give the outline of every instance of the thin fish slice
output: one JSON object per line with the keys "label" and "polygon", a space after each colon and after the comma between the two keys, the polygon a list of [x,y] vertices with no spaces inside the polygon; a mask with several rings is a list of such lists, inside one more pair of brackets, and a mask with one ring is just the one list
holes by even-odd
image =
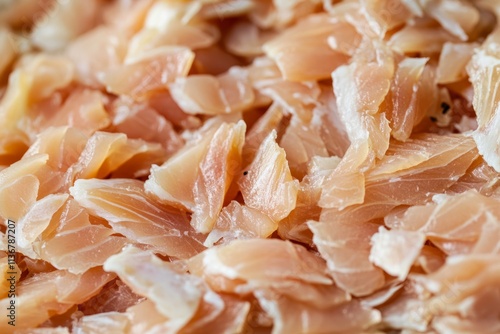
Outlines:
{"label": "thin fish slice", "polygon": [[[211,140],[216,130],[213,129],[201,137],[188,142],[185,146],[160,166],[156,165],[152,166],[149,177],[145,184],[146,191],[157,198],[162,202],[187,210],[194,210],[195,203],[194,202],[193,186],[197,178],[199,170],[199,166],[205,155]],[[180,179],[178,175],[184,176]]]}
{"label": "thin fish slice", "polygon": [[9,81],[6,92],[0,103],[0,120],[4,128],[8,129],[17,127],[18,122],[27,114],[32,103],[36,102],[48,97],[58,89],[65,87],[73,80],[74,73],[73,64],[68,60],[61,56],[52,56],[41,54],[36,56],[24,57],[22,61],[9,77]]}
{"label": "thin fish slice", "polygon": [[266,43],[263,47],[267,56],[275,60],[283,75],[286,80],[295,81],[303,81],[323,79],[329,78],[332,71],[341,65],[347,63],[348,57],[342,53],[336,51],[329,47],[327,40],[329,36],[335,33],[338,23],[330,19],[328,15],[313,15],[302,21],[295,26],[287,30],[278,37]]}
{"label": "thin fish slice", "polygon": [[62,126],[54,128],[52,127],[38,134],[36,139],[25,154],[23,158],[26,158],[40,154],[47,154],[48,156],[47,165],[64,173],[72,165],[77,162],[78,159],[86,144],[89,137],[76,128],[67,126]]}
{"label": "thin fish slice", "polygon": [[35,242],[49,225],[52,217],[68,198],[69,194],[51,194],[33,204],[27,213],[21,219],[18,223],[19,235],[18,241],[20,252],[34,259],[39,259],[39,243]]}
{"label": "thin fish slice", "polygon": [[478,44],[466,43],[444,43],[442,52],[441,52],[437,69],[436,78],[438,83],[443,84],[456,82],[467,77],[466,66],[469,62],[477,45]]}
{"label": "thin fish slice", "polygon": [[[78,159],[68,170],[66,174],[71,185],[74,180],[81,178],[92,178],[97,177],[102,178],[107,176],[114,172],[118,173],[122,167],[127,166],[126,173],[119,176],[139,177],[147,174],[152,164],[161,162],[165,159],[166,155],[160,144],[148,143],[142,140],[136,139],[128,139],[125,134],[117,133],[97,132],[90,137]],[[138,162],[135,157],[141,157]]]}
{"label": "thin fish slice", "polygon": [[127,310],[126,314],[130,322],[130,334],[137,333],[144,333],[151,334],[158,333],[167,334],[184,333],[201,334],[207,331],[217,333],[231,334],[241,332],[243,328],[249,307],[247,302],[243,302],[227,296],[221,296],[225,307],[220,313],[207,311],[206,306],[210,305],[210,301],[205,302],[200,308],[194,318],[180,331],[170,325],[170,321],[160,313],[151,301],[146,301],[132,307]]}
{"label": "thin fish slice", "polygon": [[298,181],[293,179],[289,169],[284,150],[277,145],[275,141],[277,136],[274,130],[262,143],[252,163],[246,168],[247,174],[240,177],[238,184],[244,199],[246,205],[250,207],[258,210],[267,215],[273,220],[278,222],[287,216],[296,207],[296,201],[299,185]]}
{"label": "thin fish slice", "polygon": [[[56,193],[64,187],[64,181],[59,172],[46,165],[50,157],[46,154],[37,154],[23,159],[0,171],[0,195],[7,201],[2,201],[3,213],[8,215],[4,218],[15,218],[19,219],[33,203],[32,200],[42,198],[50,194]],[[26,202],[19,202],[17,197],[11,195],[14,191]],[[21,187],[17,186],[24,185]]]}
{"label": "thin fish slice", "polygon": [[[364,42],[357,51],[350,64],[342,66],[332,73],[333,86],[342,120],[345,124],[351,141],[355,143],[356,139],[367,135],[364,125],[356,134],[356,126],[362,126],[361,118],[366,115],[374,115],[379,111],[379,107],[390,89],[392,79],[395,71],[394,56],[393,52],[386,46],[376,41]],[[373,87],[367,91],[364,87]],[[379,156],[384,151],[375,153]],[[354,113],[360,113],[359,117]],[[350,105],[348,101],[352,101]]]}
{"label": "thin fish slice", "polygon": [[119,67],[107,70],[101,81],[105,84],[108,91],[117,94],[121,94],[129,96],[137,100],[145,99],[153,93],[157,91],[165,91],[168,85],[174,82],[178,78],[185,77],[188,73],[194,58],[193,52],[187,48],[170,46],[167,46],[154,49],[141,55],[129,63],[126,63]]}
{"label": "thin fish slice", "polygon": [[192,217],[191,224],[199,233],[209,233],[213,228],[224,203],[224,199],[232,181],[241,167],[241,156],[245,135],[246,125],[241,121],[235,125],[223,124],[219,128],[215,133],[208,147],[204,158],[200,163],[197,177],[194,183],[193,195],[195,204]]}
{"label": "thin fish slice", "polygon": [[77,89],[73,91],[59,108],[43,107],[37,113],[32,115],[32,126],[37,133],[50,127],[70,126],[78,129],[87,135],[91,135],[97,131],[105,128],[111,123],[110,118],[104,106],[105,100],[105,96],[101,93],[97,91],[86,89]]}
{"label": "thin fish slice", "polygon": [[207,131],[202,136],[198,136],[189,141],[184,147],[162,165],[152,167],[150,176],[145,185],[146,191],[152,194],[161,201],[194,213],[192,223],[195,228],[208,233],[211,229],[224,202],[224,197],[235,175],[240,169],[241,154],[244,138],[245,124],[241,121],[235,124],[222,122],[207,123],[203,131]]}
{"label": "thin fish slice", "polygon": [[95,179],[85,180],[81,179],[76,181],[74,186],[70,189],[70,193],[81,206],[85,208],[92,214],[106,219],[115,231],[138,243],[147,245],[153,250],[161,254],[184,259],[191,257],[204,249],[202,245],[203,238],[193,230],[189,224],[189,220],[186,214],[180,211],[159,205],[145,194],[143,182],[129,179],[117,179],[101,180]]}
{"label": "thin fish slice", "polygon": [[267,286],[271,282],[282,282],[286,284],[285,280],[299,280],[310,284],[331,285],[331,280],[326,274],[326,266],[324,261],[301,246],[277,239],[251,239],[249,240],[236,240],[226,245],[210,248],[189,260],[188,265],[189,270],[192,274],[204,277],[215,290],[228,292],[243,291],[248,291],[248,284],[254,289],[260,286]]}
{"label": "thin fish slice", "polygon": [[420,205],[429,202],[434,194],[442,193],[456,182],[463,175],[478,156],[474,141],[469,137],[462,135],[447,135],[421,134],[403,143],[393,142],[386,155],[366,175],[364,203],[353,205],[342,210],[334,209],[324,209],[320,219],[325,222],[346,220],[355,222],[368,221],[377,218],[382,218],[394,208],[401,205]]}
{"label": "thin fish slice", "polygon": [[423,55],[431,55],[440,53],[444,44],[448,42],[456,43],[460,42],[460,39],[454,36],[439,26],[430,26],[423,24],[421,25],[407,25],[402,29],[393,34],[389,40],[389,44],[395,51],[406,54],[413,54],[417,52]]}
{"label": "thin fish slice", "polygon": [[[59,269],[66,269],[70,272],[76,274],[81,274],[91,268],[103,265],[106,259],[110,256],[119,252],[128,242],[124,237],[115,235],[116,233],[108,227],[100,225],[91,224],[88,213],[74,200],[70,198],[53,215],[49,226],[44,230],[40,240],[35,243],[38,247],[37,252],[41,259],[48,261],[55,267]],[[35,225],[31,222],[30,226]]]}
{"label": "thin fish slice", "polygon": [[99,8],[97,0],[93,0],[85,2],[79,0],[75,1],[68,1],[58,2],[52,7],[44,11],[44,18],[35,23],[35,26],[31,32],[30,37],[33,43],[44,51],[51,52],[59,51],[63,49],[74,39],[79,35],[93,27],[97,22],[96,18]]}
{"label": "thin fish slice", "polygon": [[277,229],[278,224],[266,215],[257,210],[241,204],[236,201],[232,201],[229,205],[223,208],[218,217],[213,229],[208,235],[204,245],[210,247],[216,244],[226,244],[236,239],[267,238]]}
{"label": "thin fish slice", "polygon": [[311,221],[307,223],[313,234],[313,240],[323,258],[327,261],[329,271],[334,279],[335,283],[344,290],[356,296],[367,296],[383,286],[385,281],[383,271],[372,264],[369,259],[370,251],[371,246],[369,242],[373,235],[377,232],[379,225],[374,223],[338,222],[317,222]]}
{"label": "thin fish slice", "polygon": [[26,63],[21,63],[20,72],[25,71],[32,77],[27,80],[31,80],[31,87],[28,87],[31,101],[36,101],[48,97],[58,89],[65,87],[74,79],[74,65],[65,57],[61,56],[40,54],[32,57],[22,59]]}
{"label": "thin fish slice", "polygon": [[119,67],[122,63],[125,57],[126,51],[126,39],[122,32],[111,29],[107,27],[98,27],[80,36],[67,46],[66,54],[71,61],[75,64],[76,79],[85,85],[97,88],[104,88],[102,80],[104,74],[109,70]]}
{"label": "thin fish slice", "polygon": [[365,178],[362,170],[368,168],[365,166],[371,162],[365,159],[370,159],[366,143],[360,146],[351,144],[340,162],[327,178],[324,183],[324,187],[317,205],[323,208],[337,208],[341,210],[354,204],[363,203],[365,195]]}
{"label": "thin fish slice", "polygon": [[453,0],[451,1],[425,2],[423,7],[425,12],[430,16],[437,20],[443,28],[463,41],[467,41],[469,37],[479,22],[480,18],[480,13],[478,8],[472,4],[464,1]]}
{"label": "thin fish slice", "polygon": [[63,269],[75,274],[81,274],[89,269],[103,264],[106,258],[120,251],[126,243],[125,238],[111,235],[115,232],[107,227],[99,225],[91,225],[88,214],[72,199],[68,199],[69,194],[55,194],[47,196],[33,204],[29,210],[18,222],[18,246],[19,252],[28,256],[32,259],[38,259],[45,260],[58,269]]}
{"label": "thin fish slice", "polygon": [[62,127],[54,128],[50,127],[39,134],[34,142],[25,154],[23,158],[26,162],[36,160],[43,156],[47,156],[45,164],[41,164],[36,171],[32,172],[39,179],[40,191],[38,197],[42,198],[46,195],[67,190],[71,184],[67,180],[64,175],[77,161],[87,142],[89,137],[76,128]]}
{"label": "thin fish slice", "polygon": [[362,12],[365,16],[372,30],[379,36],[383,38],[388,31],[403,25],[410,19],[411,13],[403,4],[405,1],[378,0],[372,1],[368,0],[364,0],[360,2],[363,8]]}
{"label": "thin fish slice", "polygon": [[498,37],[500,34],[500,30],[496,29],[489,37],[478,51],[474,55],[468,65],[467,70],[475,93],[473,99],[474,110],[477,116],[478,129],[472,133],[480,153],[488,164],[500,173],[500,159],[499,142],[500,134],[499,130],[500,114],[497,110],[497,106],[500,99],[498,79],[500,64],[500,55],[496,50],[499,44]]}
{"label": "thin fish slice", "polygon": [[423,233],[438,247],[448,254],[464,254],[469,253],[482,234],[482,229],[487,222],[499,219],[500,213],[498,209],[499,203],[497,199],[484,196],[474,190],[470,190],[461,194],[448,196],[442,195],[434,196],[434,202],[423,206],[415,206],[408,209],[400,218],[390,215],[386,217],[386,224],[403,231],[417,231]]}
{"label": "thin fish slice", "polygon": [[[16,321],[16,327],[8,325],[7,321],[0,323],[0,329],[5,334],[14,333],[14,329],[19,329],[36,327],[55,315],[64,313],[73,306],[81,303],[98,293],[101,288],[108,282],[114,278],[114,274],[104,272],[101,268],[94,268],[80,275],[75,275],[63,270],[58,270],[38,274],[24,280],[17,285],[16,294],[16,310],[23,319],[22,321]],[[0,299],[0,304],[3,309],[7,309],[10,302],[9,298]]]}
{"label": "thin fish slice", "polygon": [[424,75],[425,67],[430,58],[411,58],[407,57],[398,63],[396,71],[391,85],[391,89],[382,107],[385,111],[390,122],[392,136],[397,139],[403,141],[407,140],[410,136],[415,125],[419,123],[428,111],[428,106],[418,102],[423,99],[428,99],[433,103],[432,94],[427,96],[426,86],[431,85],[431,90],[437,90],[431,77]]}
{"label": "thin fish slice", "polygon": [[2,176],[6,176],[10,179],[8,181],[4,179],[0,181],[0,215],[4,221],[11,219],[16,222],[27,213],[29,209],[36,201],[40,184],[40,182],[36,176],[32,175],[24,175],[14,179],[4,173],[2,173],[8,169],[5,169],[0,172],[0,179]]}
{"label": "thin fish slice", "polygon": [[141,54],[162,46],[184,46],[192,50],[209,47],[216,43],[220,36],[220,31],[216,26],[206,23],[183,24],[179,22],[171,22],[168,26],[163,29],[153,28],[143,28],[136,34],[131,39],[126,58],[128,62]]}
{"label": "thin fish slice", "polygon": [[254,100],[254,94],[246,73],[243,69],[237,67],[233,67],[226,73],[216,76],[204,74],[194,75],[179,79],[169,87],[173,98],[181,108],[185,112],[189,114],[199,114],[214,115],[242,111],[250,107]]}
{"label": "thin fish slice", "polygon": [[[201,328],[222,314],[228,306],[222,297],[214,292],[198,277],[177,271],[174,267],[149,253],[129,246],[119,254],[109,258],[104,267],[106,270],[115,272],[138,293],[148,297],[155,305],[160,314],[166,318],[163,326],[169,328],[168,333],[173,333],[178,331],[195,332],[197,327]],[[242,323],[245,319],[240,316],[239,319]],[[234,306],[239,307],[238,302]]]}

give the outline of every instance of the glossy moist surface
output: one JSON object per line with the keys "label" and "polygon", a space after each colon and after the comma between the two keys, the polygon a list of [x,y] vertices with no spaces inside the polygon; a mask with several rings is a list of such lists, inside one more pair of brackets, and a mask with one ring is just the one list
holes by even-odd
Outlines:
{"label": "glossy moist surface", "polygon": [[[496,27],[500,6],[495,1],[425,0],[196,0],[19,0],[0,3],[0,270],[7,279],[15,269],[16,327],[10,326],[2,314],[0,333],[249,334],[470,333],[500,333],[500,87],[500,30]],[[0,314],[11,304],[9,280],[0,280]],[[9,244],[17,250],[16,264],[9,264]],[[12,225],[16,230],[14,244],[8,235]]]}

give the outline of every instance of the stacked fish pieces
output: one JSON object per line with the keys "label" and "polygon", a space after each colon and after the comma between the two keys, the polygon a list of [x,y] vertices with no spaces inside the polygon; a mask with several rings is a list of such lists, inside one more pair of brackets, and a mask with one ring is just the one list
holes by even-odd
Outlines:
{"label": "stacked fish pieces", "polygon": [[[500,333],[500,113],[499,109],[500,31],[497,27],[500,3],[483,0],[361,0],[357,1],[301,0],[137,0],[97,0],[47,1],[23,0],[5,5],[0,11],[0,213],[2,219],[0,255],[3,277],[15,269],[17,323],[0,322],[1,333],[270,333],[274,334],[327,333]],[[5,278],[0,285],[0,309],[5,311],[12,301]],[[8,226],[15,225],[15,264],[10,260]]]}

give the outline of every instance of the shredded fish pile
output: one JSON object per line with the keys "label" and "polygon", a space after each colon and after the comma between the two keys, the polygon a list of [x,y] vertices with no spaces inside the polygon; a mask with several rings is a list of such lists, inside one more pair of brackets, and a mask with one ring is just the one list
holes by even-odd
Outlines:
{"label": "shredded fish pile", "polygon": [[217,334],[500,333],[500,30],[497,26],[500,4],[498,0],[192,0],[20,0],[0,2],[0,211],[2,219],[0,249],[0,314],[10,305],[7,221],[16,227],[16,326],[9,325],[4,313],[0,316],[0,333],[151,334]]}

